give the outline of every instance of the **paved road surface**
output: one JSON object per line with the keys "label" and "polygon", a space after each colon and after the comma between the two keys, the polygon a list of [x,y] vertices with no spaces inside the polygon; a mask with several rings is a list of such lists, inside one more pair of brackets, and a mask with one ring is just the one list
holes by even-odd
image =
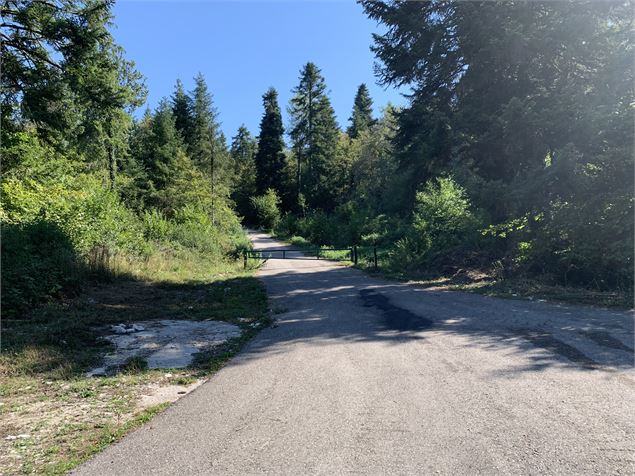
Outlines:
{"label": "paved road surface", "polygon": [[[76,471],[80,475],[185,474],[329,474],[635,474],[635,384],[632,313],[523,301],[500,300],[465,293],[432,291],[372,278],[360,272],[322,260],[270,260],[260,273],[270,295],[279,325],[263,331],[246,349],[212,379],[153,420]],[[257,249],[282,246],[261,234],[252,234]]]}

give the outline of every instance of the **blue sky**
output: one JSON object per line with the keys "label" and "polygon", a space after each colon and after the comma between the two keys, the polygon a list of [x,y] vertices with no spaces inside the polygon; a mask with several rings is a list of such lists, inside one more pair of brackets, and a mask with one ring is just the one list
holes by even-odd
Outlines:
{"label": "blue sky", "polygon": [[356,87],[363,82],[367,84],[373,97],[376,115],[386,103],[403,104],[403,100],[396,90],[377,85],[373,72],[374,57],[369,48],[372,42],[371,34],[380,28],[365,16],[360,5],[350,1],[215,1],[123,1],[116,2],[113,11],[115,16],[113,34],[116,40],[126,51],[127,58],[135,61],[138,70],[145,76],[149,92],[147,105],[154,108],[161,98],[172,93],[176,79],[180,77],[189,91],[193,86],[193,77],[200,71],[205,75],[228,140],[243,122],[256,136],[262,112],[262,94],[272,85],[278,90],[284,121],[288,124],[286,109],[293,87],[297,84],[300,68],[308,61],[314,61],[322,70],[340,126],[347,127]]}

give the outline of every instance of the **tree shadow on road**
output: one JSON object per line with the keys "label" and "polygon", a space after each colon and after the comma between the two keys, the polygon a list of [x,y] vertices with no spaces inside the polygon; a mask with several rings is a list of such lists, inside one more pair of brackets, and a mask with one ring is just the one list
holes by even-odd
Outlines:
{"label": "tree shadow on road", "polygon": [[633,313],[626,311],[612,311],[595,308],[516,300],[499,299],[461,292],[418,288],[405,284],[375,279],[357,270],[322,263],[295,269],[293,261],[265,270],[261,276],[269,292],[271,305],[286,311],[277,316],[277,328],[264,331],[245,351],[245,358],[257,357],[262,352],[283,352],[287,345],[299,342],[323,345],[345,342],[359,343],[380,341],[389,345],[398,345],[415,340],[425,345],[427,335],[440,333],[469,337],[462,345],[476,347],[488,351],[502,350],[520,355],[525,365],[513,367],[515,371],[539,371],[552,367],[562,367],[583,371],[599,369],[626,370],[634,368]]}

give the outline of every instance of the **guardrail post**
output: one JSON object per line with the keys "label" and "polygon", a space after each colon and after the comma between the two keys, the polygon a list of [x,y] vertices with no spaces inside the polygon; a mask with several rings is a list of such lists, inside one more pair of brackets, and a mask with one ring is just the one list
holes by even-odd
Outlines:
{"label": "guardrail post", "polygon": [[377,269],[378,267],[377,250],[376,243],[373,248],[374,260],[374,268]]}
{"label": "guardrail post", "polygon": [[358,263],[358,249],[356,244],[353,248],[354,253],[354,265],[357,265]]}
{"label": "guardrail post", "polygon": [[317,258],[318,261],[320,258],[320,247],[318,247],[317,250],[316,254]]}
{"label": "guardrail post", "polygon": [[245,249],[243,252],[243,259],[244,269],[247,269],[247,252]]}

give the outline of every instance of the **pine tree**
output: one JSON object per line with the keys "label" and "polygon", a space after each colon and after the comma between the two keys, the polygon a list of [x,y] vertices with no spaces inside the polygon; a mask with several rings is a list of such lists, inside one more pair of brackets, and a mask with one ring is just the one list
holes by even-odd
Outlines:
{"label": "pine tree", "polygon": [[194,126],[193,109],[193,103],[192,98],[185,92],[182,81],[178,79],[175,87],[175,91],[171,98],[172,102],[172,109],[175,120],[175,125],[178,131],[180,132],[186,146],[191,143]]}
{"label": "pine tree", "polygon": [[372,115],[372,101],[367,87],[363,82],[358,88],[354,101],[353,111],[350,118],[351,124],[347,131],[350,138],[357,138],[360,132],[368,129],[374,122]]}
{"label": "pine tree", "polygon": [[257,174],[256,181],[257,193],[262,194],[269,188],[273,189],[280,193],[283,188],[283,173],[285,166],[284,144],[283,137],[284,131],[280,109],[278,103],[278,93],[274,88],[270,88],[263,96],[264,113],[260,125],[260,132],[258,140],[258,149],[255,158],[255,162]]}
{"label": "pine tree", "polygon": [[292,124],[290,135],[293,143],[293,149],[296,159],[296,174],[298,197],[298,201],[305,199],[308,206],[313,209],[331,209],[334,205],[334,196],[329,189],[328,180],[330,165],[335,159],[339,133],[334,111],[326,94],[326,85],[319,69],[314,63],[308,62],[301,71],[299,84],[293,91],[294,95],[289,108]]}

